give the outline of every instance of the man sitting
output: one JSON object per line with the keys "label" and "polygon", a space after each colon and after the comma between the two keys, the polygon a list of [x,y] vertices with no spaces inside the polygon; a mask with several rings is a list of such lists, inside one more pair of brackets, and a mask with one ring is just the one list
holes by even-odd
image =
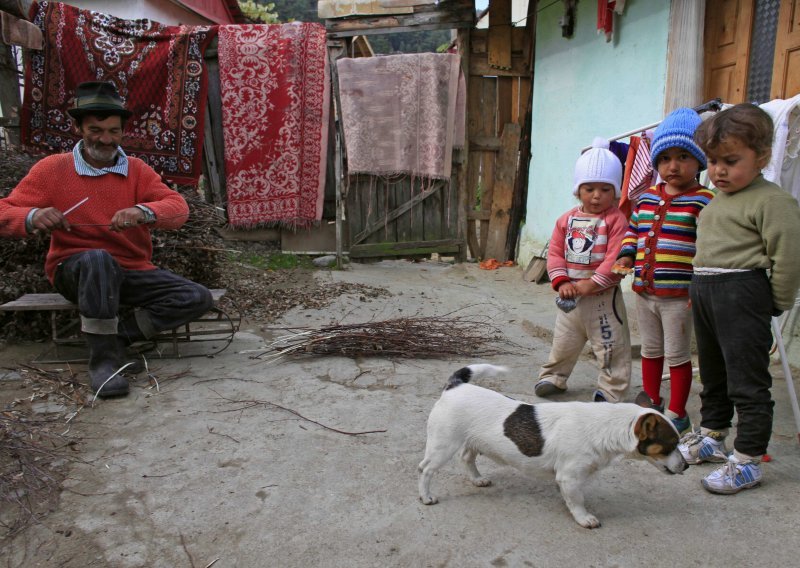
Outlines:
{"label": "man sitting", "polygon": [[[151,229],[178,229],[188,220],[188,205],[181,195],[165,185],[158,174],[142,160],[127,156],[120,146],[126,119],[130,117],[113,83],[88,81],[77,86],[74,108],[68,110],[82,139],[70,153],[49,156],[36,163],[9,195],[0,201],[0,236],[21,237],[37,232],[51,232],[51,241],[45,264],[46,275],[58,292],[79,306],[82,330],[89,348],[89,372],[92,390],[102,397],[125,395],[129,390],[127,378],[117,373],[123,363],[126,346],[133,342],[152,338],[158,333],[194,320],[212,307],[212,296],[205,287],[152,264]],[[135,307],[132,315],[119,321],[120,305]]]}

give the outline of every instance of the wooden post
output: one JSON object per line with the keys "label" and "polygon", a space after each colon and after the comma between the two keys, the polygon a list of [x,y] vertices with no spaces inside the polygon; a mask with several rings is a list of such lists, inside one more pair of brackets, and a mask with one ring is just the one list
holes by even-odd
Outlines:
{"label": "wooden post", "polygon": [[506,242],[512,203],[519,151],[519,142],[521,134],[521,127],[517,124],[509,123],[504,125],[501,140],[501,148],[497,160],[497,171],[492,202],[492,209],[486,246],[486,258],[494,258],[502,262],[508,260],[506,252]]}
{"label": "wooden post", "polygon": [[19,146],[20,142],[20,124],[19,115],[21,107],[20,88],[20,83],[15,60],[13,56],[11,46],[6,45],[0,41],[0,107],[2,111],[2,119],[0,119],[0,126],[3,126],[8,134],[10,145]]}
{"label": "wooden post", "polygon": [[345,54],[345,46],[343,41],[333,41],[329,40],[327,44],[330,69],[331,93],[331,112],[337,125],[335,138],[336,142],[335,160],[336,178],[336,187],[335,191],[336,205],[335,233],[336,241],[336,268],[340,270],[343,266],[342,258],[343,254],[343,234],[342,225],[344,217],[344,202],[342,198],[344,187],[344,178],[346,174],[346,151],[344,133],[341,114],[341,103],[339,89],[338,70],[336,64],[336,60]]}

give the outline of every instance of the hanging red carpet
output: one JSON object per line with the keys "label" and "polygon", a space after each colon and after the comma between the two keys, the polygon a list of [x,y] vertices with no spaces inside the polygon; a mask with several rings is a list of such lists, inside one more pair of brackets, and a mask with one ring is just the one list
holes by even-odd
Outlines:
{"label": "hanging red carpet", "polygon": [[307,227],[321,218],[324,193],[329,111],[329,80],[326,51],[326,32],[321,25],[309,23],[292,23],[276,25],[251,25],[221,26],[219,33],[219,63],[222,98],[222,112],[229,225],[234,228],[250,228],[262,226]]}
{"label": "hanging red carpet", "polygon": [[23,144],[52,153],[70,151],[78,138],[65,111],[72,105],[76,86],[83,81],[100,80],[114,82],[127,108],[134,113],[126,124],[122,146],[127,153],[144,160],[165,178],[176,183],[196,184],[202,170],[201,153],[207,92],[207,78],[202,54],[217,29],[209,26],[166,26],[151,20],[124,20],[96,12],[76,8],[66,4],[43,1],[32,6],[33,21],[45,34],[45,50],[33,51],[27,71],[21,120]]}

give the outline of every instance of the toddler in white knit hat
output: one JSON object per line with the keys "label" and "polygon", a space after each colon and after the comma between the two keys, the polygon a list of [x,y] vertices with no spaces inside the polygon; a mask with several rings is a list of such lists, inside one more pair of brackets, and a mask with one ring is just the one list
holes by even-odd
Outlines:
{"label": "toddler in white knit hat", "polygon": [[631,371],[630,337],[625,307],[619,285],[622,276],[612,271],[627,228],[627,218],[616,206],[622,179],[622,163],[610,150],[608,141],[596,137],[591,148],[580,156],[575,165],[573,190],[580,203],[559,217],[551,236],[547,262],[548,274],[553,288],[558,294],[557,301],[562,309],[558,314],[555,325],[553,345],[548,361],[541,369],[535,389],[536,396],[545,397],[567,391],[566,383],[588,339],[599,364],[598,387],[592,397],[595,402],[618,402],[624,400],[629,386]]}

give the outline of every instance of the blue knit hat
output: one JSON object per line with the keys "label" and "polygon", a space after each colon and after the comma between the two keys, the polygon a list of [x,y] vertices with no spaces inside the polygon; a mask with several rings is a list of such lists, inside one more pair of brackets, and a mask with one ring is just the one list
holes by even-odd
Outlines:
{"label": "blue knit hat", "polygon": [[678,108],[669,114],[658,126],[655,131],[653,143],[651,149],[651,163],[657,171],[657,162],[659,154],[670,148],[677,147],[684,149],[700,162],[700,171],[706,169],[707,164],[705,155],[693,139],[695,131],[702,121],[699,115],[693,110],[689,108]]}

